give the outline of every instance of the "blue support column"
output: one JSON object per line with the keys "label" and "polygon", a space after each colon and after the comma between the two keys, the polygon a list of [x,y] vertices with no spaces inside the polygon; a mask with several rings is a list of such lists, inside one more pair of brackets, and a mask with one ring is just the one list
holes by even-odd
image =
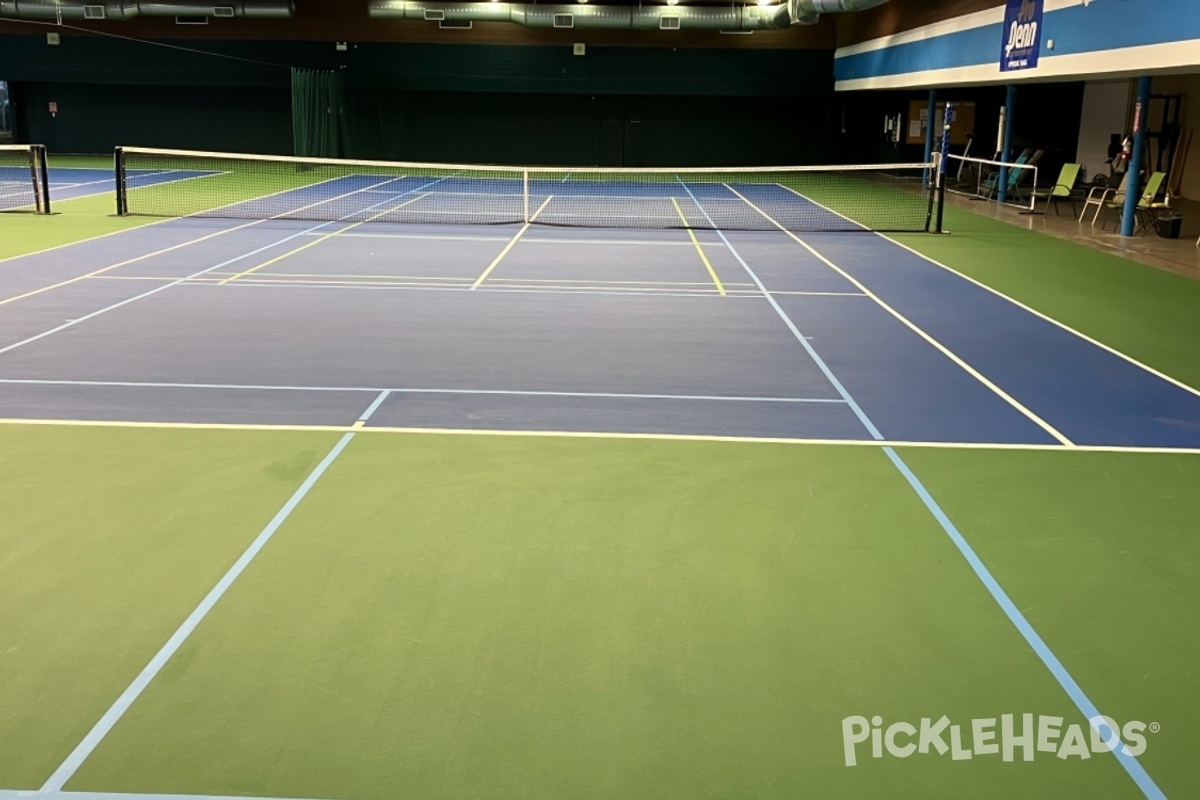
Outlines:
{"label": "blue support column", "polygon": [[1140,76],[1138,84],[1138,96],[1135,114],[1132,150],[1125,180],[1125,199],[1122,219],[1121,236],[1132,236],[1135,231],[1137,205],[1141,198],[1142,184],[1140,179],[1145,141],[1146,115],[1150,100],[1151,80],[1150,76]]}
{"label": "blue support column", "polygon": [[[1000,160],[1007,163],[1011,160],[1011,144],[1016,98],[1016,85],[1009,84],[1006,88],[1005,123],[1003,133]],[[1009,179],[1009,170],[1007,166],[1001,166],[997,189],[998,200],[1002,203],[1007,200],[1007,187]]]}
{"label": "blue support column", "polygon": [[[932,160],[936,135],[935,126],[936,90],[930,88],[928,95],[927,129],[924,156],[924,162],[929,164]],[[927,168],[924,173],[924,185],[926,189],[931,185],[932,177]],[[942,158],[945,159],[946,153],[942,152]]]}

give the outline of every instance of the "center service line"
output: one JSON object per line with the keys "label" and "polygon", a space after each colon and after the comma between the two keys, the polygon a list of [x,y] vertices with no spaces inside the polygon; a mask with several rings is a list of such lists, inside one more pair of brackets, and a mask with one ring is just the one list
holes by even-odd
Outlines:
{"label": "center service line", "polygon": [[[183,644],[211,610],[269,541],[331,465],[357,435],[354,430],[344,434],[255,539],[132,682],[40,789],[40,793],[59,792]],[[390,393],[385,391],[380,394],[359,419],[356,425],[366,422]]]}
{"label": "center service line", "polygon": [[[431,191],[405,201],[393,207],[388,208],[336,231],[322,235],[314,240],[276,257],[220,281],[220,285],[224,285],[288,258],[294,255],[317,245],[346,231],[351,230],[373,221],[419,201],[433,193]],[[371,210],[401,197],[415,193],[441,182],[447,178],[442,178],[426,184],[416,189],[400,193],[399,195],[390,194],[386,200],[371,205],[361,211],[357,210],[342,217],[344,219],[349,216]]]}
{"label": "center service line", "polygon": [[709,260],[700,242],[691,228],[686,217],[675,198],[671,197],[671,201],[678,215],[683,222],[691,241],[700,257],[720,295],[725,296],[726,291]]}
{"label": "center service line", "polygon": [[531,226],[538,216],[549,204],[553,198],[551,194],[523,226],[517,232],[508,243],[471,286],[470,290],[475,290],[483,283]]}

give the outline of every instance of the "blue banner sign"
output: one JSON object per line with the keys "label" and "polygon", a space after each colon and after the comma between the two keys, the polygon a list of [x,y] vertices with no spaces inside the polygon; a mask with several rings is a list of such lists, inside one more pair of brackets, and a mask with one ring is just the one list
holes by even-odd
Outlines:
{"label": "blue banner sign", "polygon": [[1044,0],[1007,0],[1004,20],[1001,62],[1001,71],[1013,71],[1033,68],[1037,67],[1039,59]]}

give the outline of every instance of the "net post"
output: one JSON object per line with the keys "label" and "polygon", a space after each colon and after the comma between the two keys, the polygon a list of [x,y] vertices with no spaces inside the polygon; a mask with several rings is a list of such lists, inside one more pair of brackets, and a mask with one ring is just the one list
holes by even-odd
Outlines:
{"label": "net post", "polygon": [[117,147],[114,152],[114,169],[116,190],[117,216],[128,216],[125,153],[123,148]]}
{"label": "net post", "polygon": [[42,213],[42,205],[41,186],[39,180],[39,172],[37,162],[37,145],[30,145],[25,148],[24,156],[29,168],[29,184],[32,188],[34,196],[34,209],[35,213]]}
{"label": "net post", "polygon": [[945,202],[946,188],[946,182],[944,178],[938,181],[936,207],[937,205],[936,226],[935,232],[940,234],[945,232],[943,228],[943,215]]}
{"label": "net post", "polygon": [[942,156],[939,162],[938,169],[936,213],[936,233],[944,233],[943,220],[947,178],[948,159],[951,135],[951,126],[954,118],[953,113],[953,102],[946,102],[945,113],[942,135]]}
{"label": "net post", "polygon": [[530,199],[529,174],[528,170],[522,170],[523,180],[523,222],[527,224],[530,222]]}
{"label": "net post", "polygon": [[924,169],[924,188],[926,192],[927,202],[924,230],[927,234],[931,231],[934,209],[936,190],[941,159],[940,154],[933,153],[929,164]]}
{"label": "net post", "polygon": [[41,204],[41,213],[48,215],[51,214],[51,200],[48,176],[48,156],[46,147],[42,144],[35,147],[35,157],[38,167],[38,185]]}

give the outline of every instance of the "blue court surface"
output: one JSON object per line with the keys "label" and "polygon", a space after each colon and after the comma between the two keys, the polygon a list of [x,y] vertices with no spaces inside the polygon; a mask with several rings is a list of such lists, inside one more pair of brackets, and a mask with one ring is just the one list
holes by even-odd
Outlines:
{"label": "blue court surface", "polygon": [[[652,769],[687,796],[856,797],[979,796],[1098,796],[1155,798],[1195,776],[1177,688],[1193,665],[1159,639],[1186,635],[1194,538],[1181,534],[1187,501],[1158,494],[1200,455],[1200,392],[874,232],[791,232],[776,216],[822,218],[830,209],[768,186],[617,188],[634,213],[671,213],[712,223],[754,209],[769,229],[587,228],[565,224],[601,189],[531,187],[548,223],[434,224],[471,186],[357,174],[224,206],[223,215],[176,218],[0,262],[0,428],[20,475],[2,491],[44,498],[24,505],[16,529],[61,557],[21,547],[7,574],[34,602],[10,628],[28,647],[9,668],[18,723],[0,727],[0,798],[70,798],[295,797],[354,798],[495,796],[568,796],[578,773],[588,797],[657,796]],[[1167,730],[1145,754],[1022,763],[875,760],[855,771],[845,720],[938,718],[944,708],[965,722],[1016,713],[1087,726],[1099,711]],[[1152,532],[1109,522],[1146,515]],[[148,176],[150,181],[205,180],[200,173]],[[500,218],[514,199],[500,192],[493,209]]]}
{"label": "blue court surface", "polygon": [[[6,417],[76,416],[89,407],[114,418],[186,422],[262,422],[240,400],[270,396],[270,422],[345,425],[365,393],[392,392],[370,424],[418,428],[587,431],[798,439],[1169,448],[1200,448],[1200,399],[1194,391],[925,259],[882,235],[751,231],[595,230],[514,225],[464,226],[184,218],[6,263],[5,299],[28,298],[6,309],[0,364]],[[368,176],[350,177],[329,202],[343,221],[403,203],[405,213],[422,214],[421,198],[407,178],[386,191]],[[707,186],[689,197],[700,215],[729,201]],[[105,188],[99,170],[70,170],[79,191]],[[587,191],[543,200],[547,217]],[[291,192],[297,211],[314,205],[311,188]],[[636,185],[618,189],[660,205],[664,198]],[[176,171],[138,177],[151,182],[196,178]],[[750,186],[769,209],[767,188]]]}
{"label": "blue court surface", "polygon": [[[81,167],[57,167],[51,166],[48,170],[48,179],[52,200],[67,200],[84,197],[104,195],[112,195],[115,190],[113,169]],[[162,170],[137,174],[137,179],[145,184],[170,182],[203,176],[210,173],[184,170]]]}

